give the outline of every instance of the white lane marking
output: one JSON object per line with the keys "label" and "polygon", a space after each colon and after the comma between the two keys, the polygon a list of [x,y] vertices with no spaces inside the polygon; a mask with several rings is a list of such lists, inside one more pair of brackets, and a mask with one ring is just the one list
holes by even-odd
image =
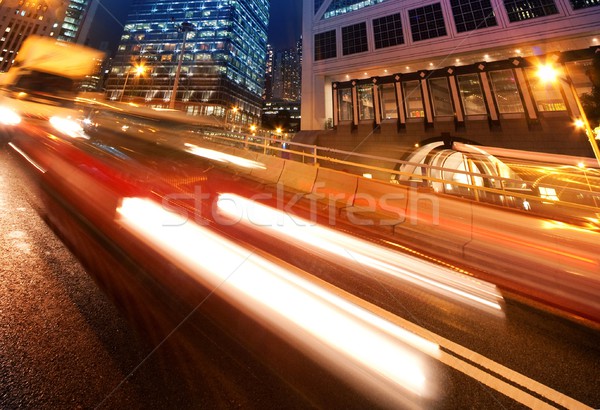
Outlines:
{"label": "white lane marking", "polygon": [[[393,323],[427,340],[437,343],[440,347],[484,368],[489,372],[484,371],[461,359],[453,356],[441,350],[438,357],[432,357],[526,406],[533,408],[555,408],[525,391],[521,390],[497,377],[497,375],[527,390],[535,393],[562,407],[572,410],[593,410],[593,408],[551,388],[530,378],[504,366],[484,356],[417,325],[377,306],[371,304],[338,288],[337,292],[343,292],[347,298]],[[324,286],[333,287],[333,285],[323,282]]]}
{"label": "white lane marking", "polygon": [[46,173],[48,171],[36,162],[23,151],[11,142],[9,142],[9,146],[10,146],[25,159],[37,169],[42,173]]}
{"label": "white lane marking", "polygon": [[532,409],[555,409],[557,408],[508,383],[454,356],[442,351],[439,357],[439,361],[473,378],[479,382]]}
{"label": "white lane marking", "polygon": [[442,346],[458,355],[482,366],[490,371],[495,373],[521,386],[546,398],[563,407],[570,409],[592,409],[592,407],[586,405],[537,381],[527,377],[492,360],[480,354],[470,350],[456,343],[446,339],[436,334],[436,341],[441,340],[440,346]]}

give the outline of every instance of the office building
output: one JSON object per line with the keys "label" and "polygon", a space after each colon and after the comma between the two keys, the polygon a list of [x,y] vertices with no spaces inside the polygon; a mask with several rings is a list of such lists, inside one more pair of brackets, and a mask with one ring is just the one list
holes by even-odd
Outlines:
{"label": "office building", "polygon": [[134,0],[132,4],[106,86],[108,99],[125,101],[139,101],[151,106],[167,108],[172,107],[183,110],[190,115],[211,115],[239,123],[254,123],[260,119],[267,47],[267,29],[269,14],[269,0],[223,0],[188,2],[178,2]]}
{"label": "office building", "polygon": [[269,100],[273,98],[273,67],[274,51],[271,45],[267,44],[266,68],[265,71],[265,79],[263,91],[263,100]]}
{"label": "office building", "polygon": [[0,72],[6,72],[11,67],[18,52],[24,40],[30,35],[38,35],[58,38],[61,31],[61,27],[67,6],[56,7],[54,3],[44,1],[30,2],[18,1],[20,2],[11,2],[5,0],[0,2]]}
{"label": "office building", "polygon": [[[399,0],[303,0],[303,37],[305,50],[302,80],[302,130],[324,130],[330,123],[334,130],[321,133],[316,143],[345,150],[401,158],[414,157],[415,149],[449,147],[452,141],[460,140],[484,145],[561,154],[592,156],[591,145],[584,131],[573,127],[573,120],[581,117],[576,98],[590,92],[592,85],[588,74],[600,43],[600,0],[481,0],[477,1],[453,0],[404,1]],[[539,64],[550,64],[560,71],[562,80],[543,84],[536,74]]]}
{"label": "office building", "polygon": [[287,101],[299,101],[301,94],[301,48],[293,48],[291,49],[279,50],[274,53],[272,73],[272,98]]}
{"label": "office building", "polygon": [[[65,13],[57,38],[62,41],[71,42],[77,42],[79,33],[88,11],[90,0],[70,0],[66,8]],[[97,6],[97,2],[94,3],[94,12]]]}

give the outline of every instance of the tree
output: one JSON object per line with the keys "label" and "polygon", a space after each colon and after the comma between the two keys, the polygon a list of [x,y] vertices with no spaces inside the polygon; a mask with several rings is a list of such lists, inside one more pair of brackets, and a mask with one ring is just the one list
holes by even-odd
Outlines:
{"label": "tree", "polygon": [[587,117],[590,123],[592,129],[600,125],[600,48],[598,48],[592,61],[592,66],[586,73],[592,83],[592,89],[590,93],[583,94],[580,98]]}

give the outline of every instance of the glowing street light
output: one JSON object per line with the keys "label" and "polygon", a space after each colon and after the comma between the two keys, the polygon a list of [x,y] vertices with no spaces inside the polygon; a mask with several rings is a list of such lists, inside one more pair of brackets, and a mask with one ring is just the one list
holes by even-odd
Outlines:
{"label": "glowing street light", "polygon": [[598,163],[600,167],[600,151],[596,139],[596,135],[594,131],[591,127],[588,120],[575,87],[571,79],[567,77],[560,76],[557,70],[549,64],[538,66],[537,76],[544,82],[555,82],[556,80],[560,80],[564,82],[568,85],[577,105],[581,118],[576,119],[574,123],[576,127],[584,129],[590,143],[596,159]]}
{"label": "glowing street light", "polygon": [[178,31],[183,33],[182,47],[181,48],[177,66],[175,76],[172,92],[169,105],[170,110],[175,108],[175,104],[178,86],[183,57],[185,50],[185,46],[187,37],[187,33],[195,30],[195,26],[191,23],[187,22],[183,22],[176,27]]}
{"label": "glowing street light", "polygon": [[[232,122],[235,122],[235,117],[239,109],[235,106],[230,109],[231,113],[231,116]],[[227,128],[228,118],[228,114],[226,111],[225,116],[225,128]],[[233,132],[233,128],[236,126],[234,124],[234,126],[232,129]]]}
{"label": "glowing street light", "polygon": [[125,91],[129,76],[131,72],[134,72],[136,76],[139,76],[143,74],[146,68],[142,65],[136,65],[133,70],[127,70],[127,72],[126,76],[121,95],[119,101],[122,101]]}

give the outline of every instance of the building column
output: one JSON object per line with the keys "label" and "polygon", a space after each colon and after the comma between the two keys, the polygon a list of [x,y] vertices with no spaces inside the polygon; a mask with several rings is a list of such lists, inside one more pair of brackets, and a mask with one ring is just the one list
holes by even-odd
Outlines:
{"label": "building column", "polygon": [[332,86],[332,98],[333,124],[334,128],[337,128],[339,121],[339,103],[337,83],[333,83]]}
{"label": "building column", "polygon": [[301,106],[301,130],[321,130],[325,122],[326,108],[326,98],[327,100],[325,77],[310,73],[307,77],[303,77],[302,92],[303,102]]}
{"label": "building column", "polygon": [[452,75],[455,71],[453,67],[449,67],[447,71],[449,75],[448,80],[450,87],[451,94],[454,106],[454,110],[455,124],[456,129],[464,129],[465,123],[464,111],[462,107],[462,101],[460,97],[456,77]]}
{"label": "building column", "polygon": [[421,84],[422,96],[424,105],[425,113],[425,125],[428,129],[433,127],[433,112],[427,79],[427,72],[423,71],[418,74],[421,78]]}
{"label": "building column", "polygon": [[358,127],[359,119],[359,105],[358,100],[357,89],[356,85],[358,85],[354,79],[351,84],[352,84],[351,92],[352,94],[353,122],[352,120],[353,129]]}
{"label": "building column", "polygon": [[558,79],[561,89],[561,93],[567,105],[570,114],[573,119],[581,118],[581,114],[576,99],[580,97],[573,94],[576,92],[575,87],[570,85],[569,80],[572,84],[572,79],[567,78],[567,71],[565,67],[561,65],[560,72],[560,76],[566,78],[566,80]]}
{"label": "building column", "polygon": [[484,95],[484,101],[490,122],[490,125],[494,127],[499,127],[500,124],[499,119],[498,109],[495,102],[495,99],[492,92],[487,74],[484,70],[485,67],[482,63],[479,67],[481,71],[479,74],[480,78],[480,82]]}
{"label": "building column", "polygon": [[374,126],[376,127],[380,125],[382,121],[381,116],[381,108],[379,92],[378,87],[378,78],[373,78],[372,81],[373,86],[372,89],[373,95],[374,115],[375,119],[374,120]]}
{"label": "building column", "polygon": [[398,118],[397,125],[398,123],[398,131],[406,130],[406,119],[405,106],[403,97],[402,93],[401,80],[402,79],[400,74],[397,74],[394,78],[395,82],[394,83],[396,99],[396,103]]}
{"label": "building column", "polygon": [[[515,68],[514,71],[518,86],[521,93],[527,119],[530,126],[534,124],[538,123],[537,111],[531,94],[522,68]],[[514,66],[520,64],[520,60],[516,59],[513,62]]]}

